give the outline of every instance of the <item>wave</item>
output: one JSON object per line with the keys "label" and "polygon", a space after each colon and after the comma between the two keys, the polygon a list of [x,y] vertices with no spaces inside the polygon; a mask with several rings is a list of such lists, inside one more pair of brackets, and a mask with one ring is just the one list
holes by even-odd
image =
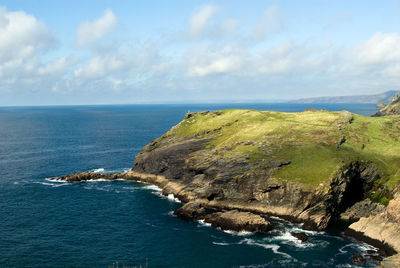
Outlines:
{"label": "wave", "polygon": [[32,183],[44,185],[46,186],[57,187],[68,185],[70,184],[65,182],[59,181],[53,181],[47,180],[50,181],[49,183],[45,182],[34,182]]}
{"label": "wave", "polygon": [[98,179],[94,179],[84,181],[86,182],[109,182],[111,181],[106,179],[100,178]]}
{"label": "wave", "polygon": [[105,171],[105,169],[103,168],[97,168],[99,169],[94,169],[89,171],[89,172],[94,173],[104,173]]}
{"label": "wave", "polygon": [[198,220],[199,226],[206,227],[211,227],[211,223],[208,223],[203,220]]}
{"label": "wave", "polygon": [[258,246],[263,248],[272,250],[274,254],[279,254],[287,258],[293,259],[292,258],[292,256],[286,253],[279,251],[280,246],[276,244],[267,244],[259,243],[252,239],[247,238],[239,242],[239,244],[247,244],[253,246]]}
{"label": "wave", "polygon": [[349,252],[349,250],[344,250],[347,248],[353,249],[357,249],[362,252],[366,252],[369,250],[379,251],[377,250],[379,249],[371,245],[361,242],[354,242],[356,243],[351,243],[344,246],[340,248],[339,247],[339,252],[341,252],[337,254],[344,254]]}
{"label": "wave", "polygon": [[175,194],[168,194],[167,198],[169,198],[167,199],[175,202],[180,203],[182,202],[177,198],[173,195]]}
{"label": "wave", "polygon": [[63,180],[58,177],[51,177],[49,178],[45,178],[46,181],[54,182],[58,183],[67,182],[66,180]]}
{"label": "wave", "polygon": [[141,183],[147,184],[141,188],[149,190],[160,192],[163,190],[161,188],[155,185],[142,182]]}
{"label": "wave", "polygon": [[131,170],[130,168],[122,168],[112,169],[100,168],[96,168],[98,169],[93,169],[88,171],[88,172],[101,174],[118,173],[125,173]]}
{"label": "wave", "polygon": [[221,230],[224,232],[232,235],[241,236],[249,236],[254,234],[253,232],[245,231],[241,231],[237,232],[239,231],[227,230]]}
{"label": "wave", "polygon": [[223,246],[234,245],[231,243],[221,242],[217,242],[213,241],[212,244]]}

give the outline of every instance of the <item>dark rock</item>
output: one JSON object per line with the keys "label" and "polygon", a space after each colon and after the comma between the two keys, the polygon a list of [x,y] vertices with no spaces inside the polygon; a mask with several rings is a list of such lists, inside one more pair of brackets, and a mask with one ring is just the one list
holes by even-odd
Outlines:
{"label": "dark rock", "polygon": [[289,160],[284,162],[279,163],[278,167],[286,166],[287,165],[291,164],[291,161]]}
{"label": "dark rock", "polygon": [[269,231],[272,229],[270,224],[267,220],[260,216],[249,212],[240,212],[236,210],[232,210],[225,212],[218,212],[206,215],[205,218],[205,222],[210,223],[213,227],[220,228],[224,230],[241,231],[247,231],[260,233],[264,233]]}
{"label": "dark rock", "polygon": [[369,254],[365,255],[365,256],[375,261],[382,261],[383,259],[383,257],[379,255],[374,255]]}
{"label": "dark rock", "polygon": [[203,207],[201,203],[197,202],[189,202],[180,208],[174,211],[174,215],[178,216],[178,217],[188,221],[191,221],[200,219],[205,216],[206,212],[205,208]]}
{"label": "dark rock", "polygon": [[301,241],[302,242],[304,242],[308,241],[308,237],[305,233],[299,232],[292,232],[291,235],[295,237]]}
{"label": "dark rock", "polygon": [[367,198],[357,203],[346,209],[346,211],[340,214],[340,220],[345,222],[349,222],[351,223],[357,221],[362,217],[365,217],[374,216],[384,211],[385,207],[384,205],[377,203],[372,202],[370,199]]}
{"label": "dark rock", "polygon": [[71,182],[81,182],[93,180],[103,179],[110,180],[118,178],[116,174],[103,174],[87,172],[83,172],[81,173],[73,174],[64,176],[57,178],[57,180]]}
{"label": "dark rock", "polygon": [[184,117],[184,119],[188,119],[193,117],[198,114],[201,115],[205,115],[209,113],[209,111],[204,111],[200,112],[191,112],[187,113]]}
{"label": "dark rock", "polygon": [[353,254],[352,257],[352,262],[357,265],[364,265],[366,264],[366,260],[362,255],[358,254]]}

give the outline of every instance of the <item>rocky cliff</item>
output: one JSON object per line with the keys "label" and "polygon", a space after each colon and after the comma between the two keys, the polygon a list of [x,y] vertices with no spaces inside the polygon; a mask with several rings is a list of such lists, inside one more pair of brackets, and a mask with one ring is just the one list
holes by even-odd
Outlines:
{"label": "rocky cliff", "polygon": [[392,115],[400,115],[400,94],[395,94],[391,99],[391,100],[388,105],[387,105],[380,109],[377,113],[372,116],[376,117]]}
{"label": "rocky cliff", "polygon": [[120,178],[147,182],[159,185],[165,195],[172,194],[186,204],[174,213],[185,220],[203,220],[223,229],[246,230],[265,232],[271,228],[264,215],[275,215],[297,222],[303,222],[306,229],[322,230],[339,221],[354,222],[363,217],[381,213],[389,200],[393,198],[400,176],[400,120],[396,117],[371,118],[344,112],[310,111],[299,113],[286,113],[245,110],[223,110],[225,111],[195,113],[187,114],[183,121],[159,138],[146,145],[136,157],[132,171],[124,173],[103,175],[88,173],[75,174],[61,178],[72,182],[94,179],[101,177],[107,179]]}
{"label": "rocky cliff", "polygon": [[368,217],[363,217],[358,221],[350,225],[348,230],[346,232],[350,235],[354,236],[362,240],[364,240],[372,244],[376,244],[378,245],[383,244],[388,252],[392,254],[396,252],[400,252],[400,195],[397,199],[391,200],[385,210],[381,213],[376,215],[372,215]]}

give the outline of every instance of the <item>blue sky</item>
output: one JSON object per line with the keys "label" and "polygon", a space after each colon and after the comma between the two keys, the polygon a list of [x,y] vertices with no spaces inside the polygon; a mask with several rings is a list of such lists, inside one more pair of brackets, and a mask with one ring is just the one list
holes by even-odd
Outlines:
{"label": "blue sky", "polygon": [[244,101],[276,101],[315,96],[369,94],[398,89],[400,84],[400,1],[221,1],[12,1],[0,1],[0,105],[114,104],[139,103],[162,103]]}

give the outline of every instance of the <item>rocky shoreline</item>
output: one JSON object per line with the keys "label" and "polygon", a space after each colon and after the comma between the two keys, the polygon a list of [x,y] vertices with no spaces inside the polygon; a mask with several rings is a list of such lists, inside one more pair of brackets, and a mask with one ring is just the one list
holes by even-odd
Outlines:
{"label": "rocky shoreline", "polygon": [[[170,181],[163,176],[150,174],[141,173],[134,171],[129,171],[121,173],[104,174],[85,172],[63,176],[55,179],[57,180],[75,183],[102,179],[105,180],[115,180],[120,179],[145,183],[149,183],[161,188],[163,195],[167,196],[172,194],[185,204],[174,212],[175,215],[184,220],[191,221],[203,221],[206,223],[210,223],[212,227],[226,230],[239,232],[244,231],[260,233],[267,233],[272,229],[271,225],[266,218],[269,216],[278,216],[284,219],[297,223],[302,221],[290,215],[274,213],[265,209],[255,207],[221,203],[217,201],[211,201],[207,199],[199,199],[184,190],[184,186]],[[380,237],[375,237],[369,233],[365,234],[365,227],[368,230],[376,228],[373,222],[374,217],[381,219],[385,214],[386,223],[394,228],[399,228],[396,224],[397,218],[393,220],[393,211],[398,218],[399,209],[397,207],[400,201],[396,201],[383,212],[374,216],[367,218],[362,218],[354,223],[345,231],[345,235],[350,236],[381,249],[379,254],[385,256],[390,256],[399,252],[398,242],[400,237],[393,236],[391,241],[387,242]],[[302,241],[307,241],[307,237],[300,233],[291,234]],[[361,222],[365,222],[364,229],[357,227]],[[388,222],[391,218],[393,222]],[[388,231],[388,234],[394,234]]]}

